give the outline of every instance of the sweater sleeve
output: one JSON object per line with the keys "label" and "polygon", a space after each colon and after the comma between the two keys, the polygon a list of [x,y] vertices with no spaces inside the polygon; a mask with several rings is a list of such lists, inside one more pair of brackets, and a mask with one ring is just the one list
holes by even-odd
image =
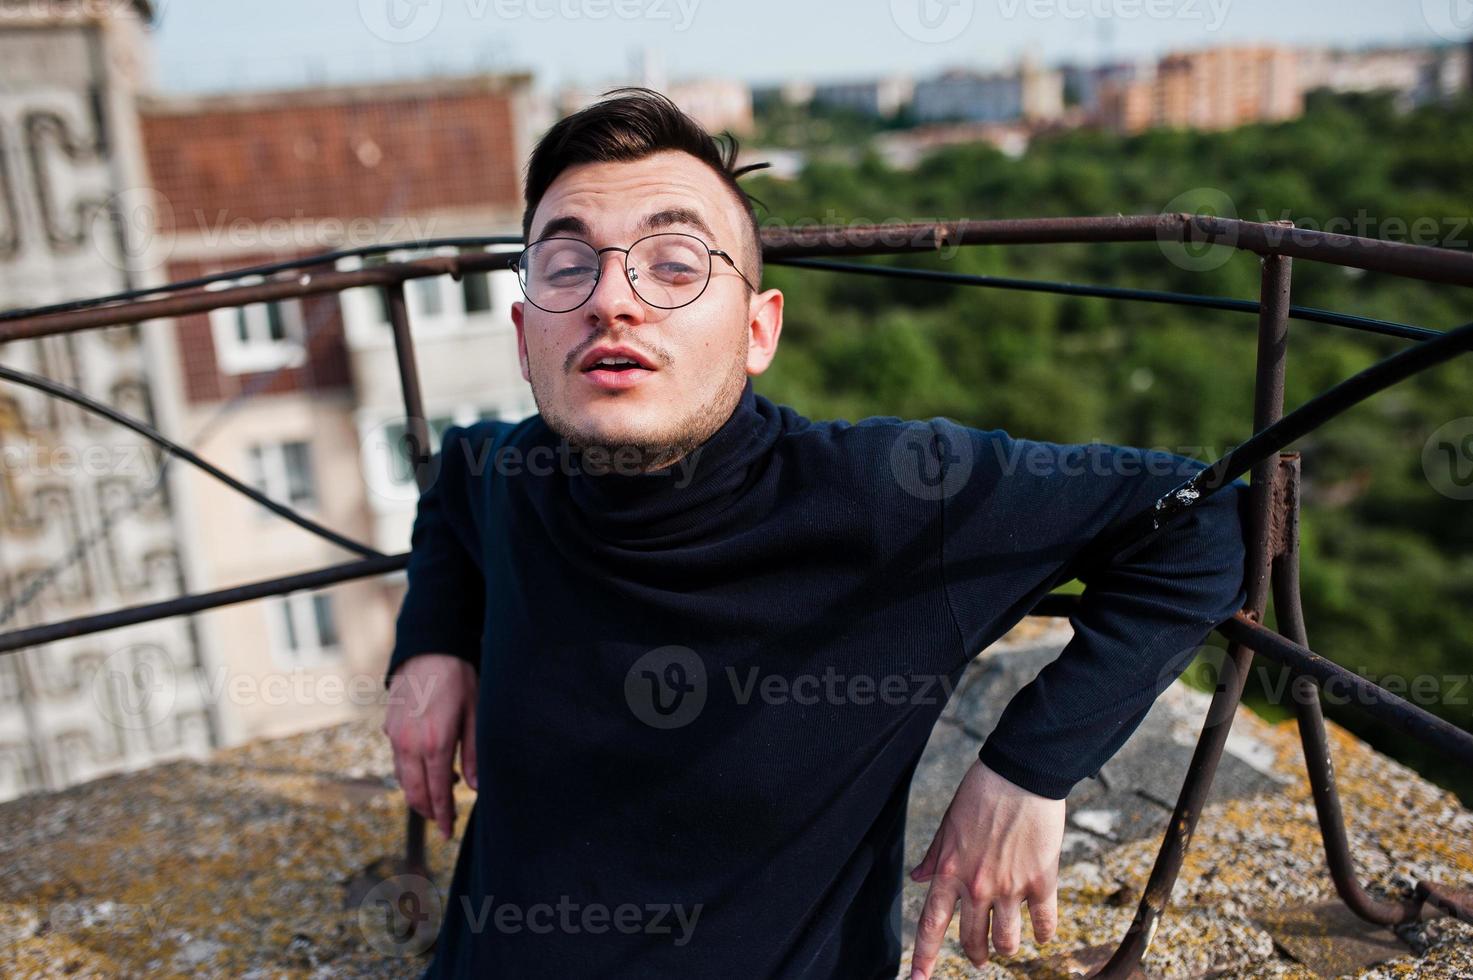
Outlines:
{"label": "sweater sleeve", "polygon": [[405,660],[422,653],[449,653],[479,666],[485,606],[485,586],[474,538],[475,523],[469,512],[468,451],[465,426],[451,426],[442,435],[441,448],[431,461],[432,480],[420,495],[412,531],[410,556],[407,567],[408,586],[396,622],[395,641],[383,682],[388,687],[394,672]]}
{"label": "sweater sleeve", "polygon": [[1085,564],[1083,553],[1113,522],[1136,514],[1207,465],[1170,452],[1098,443],[1064,444],[1012,438],[1003,430],[981,431],[940,418],[932,420],[936,449],[954,467],[966,469],[963,479],[948,478],[942,499],[942,573],[967,660],[1012,628],[1047,592],[1074,577],[1086,585],[1077,611],[1070,619],[1074,634],[1061,653],[1012,698],[978,754],[983,762],[1010,782],[1048,798],[1063,799],[1080,779],[1097,773],[1137,728],[1158,696],[1185,671],[1213,627],[1238,611],[1246,600],[1244,532],[1248,484],[1237,478],[1155,532]]}

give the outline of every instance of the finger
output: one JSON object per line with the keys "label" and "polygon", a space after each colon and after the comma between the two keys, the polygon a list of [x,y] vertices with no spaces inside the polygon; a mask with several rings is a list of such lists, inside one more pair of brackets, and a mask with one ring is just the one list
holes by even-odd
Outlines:
{"label": "finger", "polygon": [[1029,915],[1036,941],[1041,944],[1051,941],[1056,933],[1058,919],[1056,887],[1051,886],[1040,893],[1029,897],[1028,904]]}
{"label": "finger", "polygon": [[406,753],[400,754],[396,753],[396,763],[399,773],[401,785],[408,805],[427,819],[431,819],[431,809],[426,784],[422,757],[416,754]]}
{"label": "finger", "polygon": [[934,873],[941,835],[939,827],[921,862],[910,873],[912,880],[919,882],[927,881]]}
{"label": "finger", "polygon": [[1020,902],[1018,898],[995,898],[992,904],[992,944],[998,955],[1009,956],[1016,954],[1019,948],[1021,931]]}
{"label": "finger", "polygon": [[961,914],[959,928],[962,945],[964,951],[973,965],[979,967],[986,963],[989,957],[988,934],[991,905],[989,900],[977,901],[964,892],[961,898]]}
{"label": "finger", "polygon": [[453,748],[446,748],[431,754],[426,761],[426,774],[433,820],[439,828],[444,839],[449,840],[452,832],[454,819],[454,801],[450,777],[452,768]]}
{"label": "finger", "polygon": [[943,877],[933,881],[929,889],[918,920],[913,956],[912,980],[921,980],[928,978],[942,947],[958,896],[956,882],[949,878]]}
{"label": "finger", "polygon": [[460,754],[461,769],[467,783],[473,790],[478,790],[476,735],[476,709],[473,697],[468,702],[461,733]]}

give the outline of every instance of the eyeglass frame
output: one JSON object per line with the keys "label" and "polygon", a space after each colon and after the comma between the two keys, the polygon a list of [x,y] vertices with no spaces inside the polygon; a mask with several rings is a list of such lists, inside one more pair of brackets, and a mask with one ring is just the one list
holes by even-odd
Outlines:
{"label": "eyeglass frame", "polygon": [[[555,314],[573,312],[586,304],[596,290],[602,278],[603,256],[606,252],[615,251],[623,253],[624,276],[636,298],[654,309],[671,310],[691,305],[703,296],[711,281],[713,265],[710,261],[711,255],[719,256],[725,260],[748,287],[755,293],[760,291],[747,278],[727,251],[713,247],[697,236],[686,232],[658,231],[638,238],[627,247],[611,246],[596,248],[583,239],[570,236],[548,236],[526,245],[518,256],[516,265],[518,284],[526,300],[539,310]],[[628,255],[640,242],[665,235],[676,235],[692,239],[700,243],[708,251],[708,267],[706,280],[699,292],[689,300],[677,306],[666,307],[651,303],[642,296],[633,281],[629,279]],[[594,251],[597,265],[592,287],[586,297],[575,306],[566,310],[549,310],[530,299],[520,266],[522,257],[534,246],[550,241],[572,241],[585,245]]]}

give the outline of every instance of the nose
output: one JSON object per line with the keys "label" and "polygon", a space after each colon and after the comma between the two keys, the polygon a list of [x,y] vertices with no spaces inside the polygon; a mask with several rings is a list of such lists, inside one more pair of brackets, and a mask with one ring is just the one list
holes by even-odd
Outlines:
{"label": "nose", "polygon": [[625,274],[625,253],[611,250],[599,256],[600,276],[585,306],[586,317],[592,325],[620,322],[637,323],[644,321],[645,306],[633,290],[631,283]]}

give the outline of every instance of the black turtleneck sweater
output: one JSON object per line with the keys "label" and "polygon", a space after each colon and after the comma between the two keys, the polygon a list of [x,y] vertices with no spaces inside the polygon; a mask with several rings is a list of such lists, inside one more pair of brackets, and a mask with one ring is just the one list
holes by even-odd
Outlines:
{"label": "black turtleneck sweater", "polygon": [[1210,631],[1243,603],[1242,480],[1199,503],[1163,532],[1085,569],[1080,553],[1104,528],[1188,479],[1203,464],[1155,449],[1024,440],[943,419],[813,422],[754,393],[749,379],[734,413],[698,451],[663,471],[597,471],[536,415],[519,423],[485,421],[445,432],[435,480],[421,496],[390,671],[419,652],[450,652],[478,666],[478,794],[466,824],[429,976],[674,978],[893,977],[898,969],[904,818],[910,779],[933,726],[967,662],[1021,619],[1050,589],[1075,576],[1087,584],[1069,644],[1010,703],[979,754],[1001,776],[1040,795],[1060,799],[1116,752]]}

